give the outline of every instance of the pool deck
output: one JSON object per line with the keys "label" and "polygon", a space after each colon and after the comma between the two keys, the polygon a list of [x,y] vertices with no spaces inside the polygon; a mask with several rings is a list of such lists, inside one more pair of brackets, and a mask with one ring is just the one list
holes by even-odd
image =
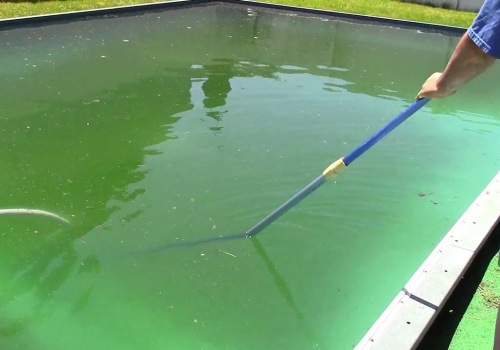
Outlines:
{"label": "pool deck", "polygon": [[417,348],[417,350],[438,349],[462,350],[477,349],[493,349],[494,331],[500,298],[500,269],[498,264],[500,241],[500,224],[495,229],[481,251],[473,262],[464,276],[455,289]]}

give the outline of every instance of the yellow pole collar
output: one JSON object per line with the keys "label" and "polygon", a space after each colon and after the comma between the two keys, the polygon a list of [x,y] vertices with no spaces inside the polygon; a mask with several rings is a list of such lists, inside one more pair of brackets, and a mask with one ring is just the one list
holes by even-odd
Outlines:
{"label": "yellow pole collar", "polygon": [[327,180],[328,180],[334,177],[340,173],[346,166],[343,160],[343,158],[339,159],[333,163],[323,171],[323,174]]}

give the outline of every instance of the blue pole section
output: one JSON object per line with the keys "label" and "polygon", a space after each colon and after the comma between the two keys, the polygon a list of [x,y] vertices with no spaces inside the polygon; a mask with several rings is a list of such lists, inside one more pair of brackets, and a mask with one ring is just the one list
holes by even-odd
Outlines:
{"label": "blue pole section", "polygon": [[388,123],[381,129],[377,133],[373,135],[362,144],[346,156],[343,158],[345,165],[348,165],[358,158],[375,144],[386,135],[408,118],[429,101],[429,99],[425,98],[414,102],[405,110]]}
{"label": "blue pole section", "polygon": [[291,198],[275,210],[262,220],[245,232],[246,237],[253,237],[278,218],[282,215],[289,209],[299,202],[305,197],[314,191],[327,181],[327,178],[322,174],[314,180],[308,185],[297,193]]}

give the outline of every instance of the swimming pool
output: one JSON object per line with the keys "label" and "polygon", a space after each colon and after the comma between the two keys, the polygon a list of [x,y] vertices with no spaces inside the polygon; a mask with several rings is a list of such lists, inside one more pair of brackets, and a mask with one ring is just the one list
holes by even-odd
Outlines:
{"label": "swimming pool", "polygon": [[0,116],[2,121],[0,154],[4,167],[0,200],[3,208],[34,208],[56,213],[71,222],[69,226],[52,218],[30,215],[1,215],[1,295],[0,343],[3,348],[51,349],[86,348],[155,349],[353,348],[408,280],[499,169],[500,117],[498,113],[498,67],[446,101],[433,101],[388,136],[334,182],[327,184],[252,240],[245,239],[148,253],[151,249],[173,242],[244,231],[322,172],[329,163],[347,153],[409,105],[428,73],[442,68],[458,39],[458,34],[432,31],[323,15],[218,3],[206,5],[135,11],[128,14],[13,25],[0,31],[2,78]]}

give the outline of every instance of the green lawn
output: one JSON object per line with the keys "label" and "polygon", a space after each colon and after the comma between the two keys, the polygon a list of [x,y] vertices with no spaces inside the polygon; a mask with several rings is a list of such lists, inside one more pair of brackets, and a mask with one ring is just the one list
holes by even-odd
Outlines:
{"label": "green lawn", "polygon": [[[270,2],[287,5],[315,8],[376,16],[395,18],[416,21],[433,23],[464,27],[468,27],[472,21],[475,15],[474,13],[464,12],[406,3],[401,0],[269,0]],[[24,2],[15,1],[11,2],[0,2],[0,18],[8,18],[80,10],[156,2],[149,0],[64,0],[60,1]]]}
{"label": "green lawn", "polygon": [[498,290],[500,283],[500,270],[498,266],[498,254],[491,261],[482,281],[479,286],[456,331],[449,348],[451,350],[488,349],[492,349],[494,339],[496,318],[500,301],[500,296]]}
{"label": "green lawn", "polygon": [[27,2],[18,1],[6,2],[0,0],[0,18],[8,18],[46,14],[63,12],[76,11],[91,9],[138,4],[157,2],[152,0],[70,0],[48,1]]}

